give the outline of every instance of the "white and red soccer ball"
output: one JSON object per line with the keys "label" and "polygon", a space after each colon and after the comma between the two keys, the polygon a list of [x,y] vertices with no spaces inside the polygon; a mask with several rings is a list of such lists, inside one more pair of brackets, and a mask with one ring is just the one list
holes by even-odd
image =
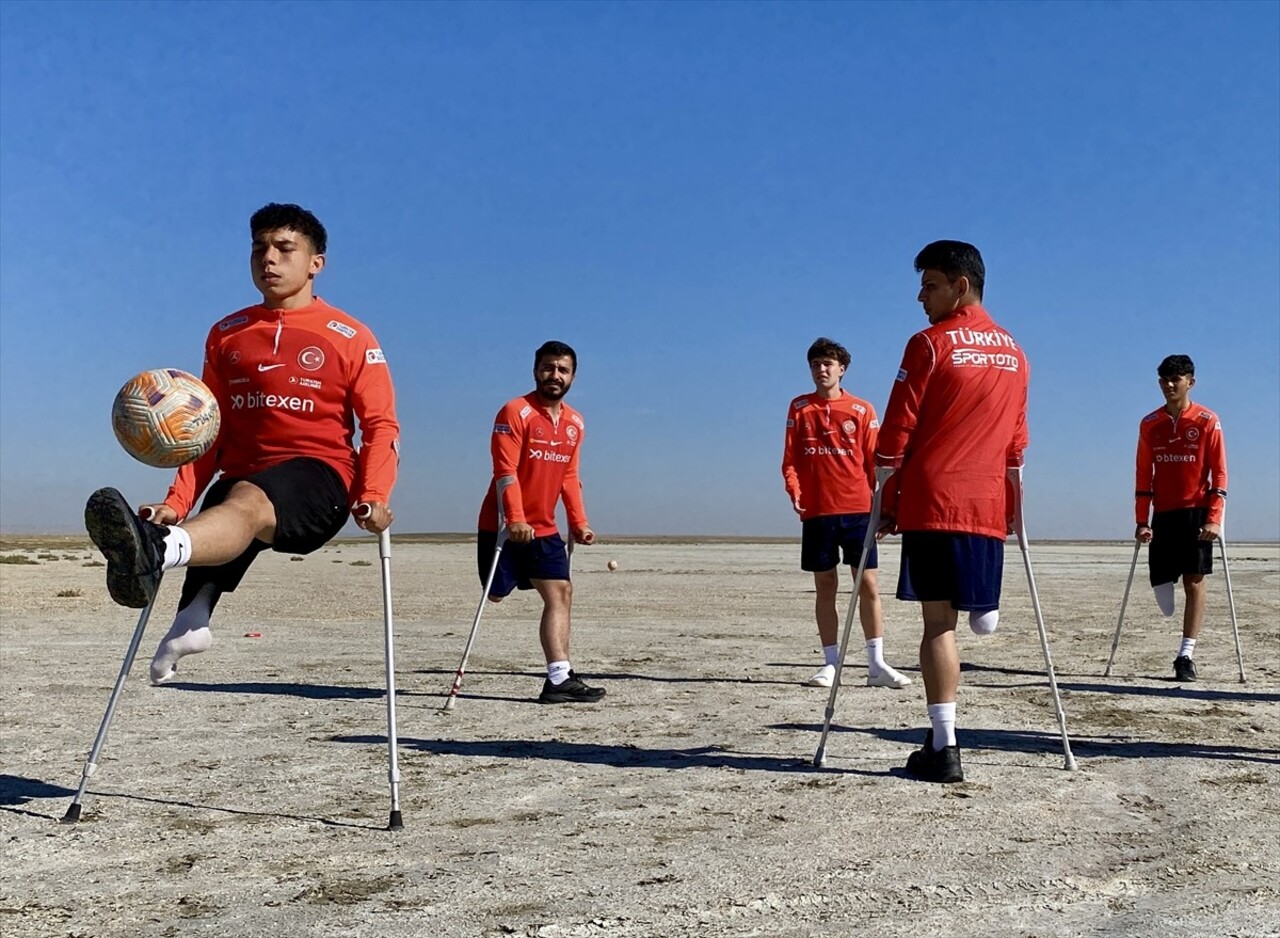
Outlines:
{"label": "white and red soccer ball", "polygon": [[195,376],[177,369],[155,369],[140,373],[128,381],[116,395],[112,408],[112,427],[118,441],[131,456],[148,465],[161,468],[174,468],[196,460],[207,452],[215,442],[220,428],[220,410],[214,393]]}

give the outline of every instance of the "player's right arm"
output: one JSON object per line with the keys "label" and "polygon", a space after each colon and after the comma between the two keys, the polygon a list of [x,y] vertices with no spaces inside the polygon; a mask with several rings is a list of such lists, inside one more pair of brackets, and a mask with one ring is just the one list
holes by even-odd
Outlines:
{"label": "player's right arm", "polygon": [[922,401],[936,360],[933,346],[926,333],[917,333],[908,342],[880,427],[876,445],[876,465],[883,467],[899,467],[918,422]]}
{"label": "player's right arm", "polygon": [[1139,541],[1148,542],[1153,538],[1150,523],[1151,508],[1154,495],[1154,454],[1144,429],[1145,425],[1140,423],[1135,463],[1135,515],[1136,527],[1135,536]]}
{"label": "player's right arm", "polygon": [[798,426],[798,411],[794,400],[788,410],[784,440],[784,450],[782,464],[782,471],[785,489],[797,514],[802,514],[801,495],[802,495],[797,467],[798,463],[797,447],[799,439]]}
{"label": "player's right arm", "polygon": [[139,514],[161,524],[175,523],[184,520],[219,469],[225,430],[225,415],[230,412],[230,402],[225,382],[217,370],[218,351],[215,340],[216,326],[207,337],[201,381],[212,390],[224,417],[223,428],[213,446],[199,459],[180,467],[163,503],[140,506]]}
{"label": "player's right arm", "polygon": [[[913,434],[917,426],[925,392],[936,362],[936,354],[928,335],[922,332],[916,334],[908,341],[880,427],[875,447],[875,464],[877,468],[900,468]],[[882,515],[881,529],[888,532],[896,531],[894,523],[897,513],[900,480],[896,472],[885,481],[881,507]]]}
{"label": "player's right arm", "polygon": [[526,521],[518,474],[521,453],[524,442],[524,421],[521,415],[523,399],[516,399],[503,407],[496,416],[491,439],[491,453],[493,468],[493,484],[496,492],[497,480],[508,477],[512,480],[501,492],[502,504],[498,506],[505,521],[509,537],[515,543],[525,543],[532,539],[533,529]]}

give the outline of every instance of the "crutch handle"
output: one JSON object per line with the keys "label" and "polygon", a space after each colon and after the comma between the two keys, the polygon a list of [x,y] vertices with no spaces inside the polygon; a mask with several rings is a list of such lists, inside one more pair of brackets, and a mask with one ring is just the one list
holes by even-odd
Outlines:
{"label": "crutch handle", "polygon": [[[381,559],[385,560],[389,558],[391,554],[390,537],[389,530],[385,529],[377,533],[379,548],[379,555]],[[353,513],[356,518],[360,520],[364,520],[370,517],[372,513],[372,506],[368,503],[360,503],[356,507]]]}

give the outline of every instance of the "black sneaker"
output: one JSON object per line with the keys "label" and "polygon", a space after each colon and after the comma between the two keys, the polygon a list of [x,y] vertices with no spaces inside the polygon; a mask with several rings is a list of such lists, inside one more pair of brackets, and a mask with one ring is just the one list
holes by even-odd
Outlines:
{"label": "black sneaker", "polygon": [[113,488],[102,488],[91,495],[85,507],[85,526],[92,540],[107,559],[107,584],[112,599],[118,604],[132,608],[144,608],[155,596],[162,574],[165,528],[138,518],[120,492]]}
{"label": "black sneaker", "polygon": [[1187,656],[1178,656],[1175,660],[1173,664],[1175,680],[1181,682],[1193,682],[1197,680],[1197,674],[1193,659]]}
{"label": "black sneaker", "polygon": [[552,684],[549,679],[544,682],[542,691],[538,699],[540,703],[595,703],[601,700],[606,694],[605,688],[590,687],[576,677],[575,673],[571,670],[567,679],[559,685]]}
{"label": "black sneaker", "polygon": [[959,747],[954,745],[935,751],[932,746],[932,730],[928,730],[926,735],[923,747],[909,755],[905,768],[909,774],[926,781],[941,783],[956,783],[964,780]]}

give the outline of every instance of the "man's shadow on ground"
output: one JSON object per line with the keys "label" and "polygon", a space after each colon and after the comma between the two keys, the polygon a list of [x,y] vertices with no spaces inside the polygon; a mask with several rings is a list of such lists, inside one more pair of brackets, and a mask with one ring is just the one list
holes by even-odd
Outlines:
{"label": "man's shadow on ground", "polygon": [[[1192,743],[1137,740],[1117,735],[1083,736],[1070,733],[1071,724],[1068,713],[1068,729],[1072,753],[1081,758],[1119,758],[1123,759],[1190,758],[1251,762],[1280,765],[1280,749],[1254,749],[1245,747],[1204,743]],[[1040,754],[1063,751],[1061,735],[1054,733],[965,727],[958,730],[958,740],[963,750],[976,749]],[[832,725],[831,732],[863,734],[890,741],[918,746],[922,744],[923,731],[919,729],[895,729],[867,728]],[[770,725],[769,729],[816,733],[821,731],[821,724],[785,723]]]}
{"label": "man's shadow on ground", "polygon": [[[534,759],[623,768],[651,768],[673,770],[704,768],[723,768],[747,771],[783,773],[808,773],[817,772],[880,777],[889,775],[889,771],[869,771],[848,769],[816,768],[810,759],[799,754],[784,756],[760,753],[743,753],[719,746],[707,746],[688,748],[645,748],[637,746],[526,739],[508,740],[451,740],[400,737],[399,746],[433,755],[451,755],[475,758]],[[360,745],[386,745],[386,737],[376,735],[333,736],[330,741]]]}

